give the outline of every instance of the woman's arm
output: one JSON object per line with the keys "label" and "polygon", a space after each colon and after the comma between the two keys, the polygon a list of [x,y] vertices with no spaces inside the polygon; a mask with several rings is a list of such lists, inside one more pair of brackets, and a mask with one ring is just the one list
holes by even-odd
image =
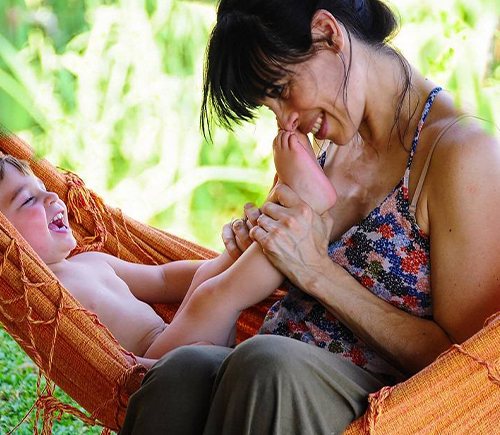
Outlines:
{"label": "woman's arm", "polygon": [[251,237],[261,244],[264,252],[273,264],[296,285],[304,291],[317,299],[340,321],[383,357],[399,368],[404,373],[411,374],[423,368],[451,345],[449,338],[436,323],[413,316],[391,305],[373,294],[365,288],[340,266],[332,261],[327,255],[328,237],[333,222],[328,212],[320,217],[287,186],[280,186],[277,190],[277,199],[281,205],[267,202],[262,208],[263,213],[258,221],[259,226],[251,230]]}
{"label": "woman's arm", "polygon": [[[259,218],[259,226],[251,230],[251,236],[262,245],[264,252],[276,267],[304,291],[316,298],[343,323],[381,355],[408,374],[416,372],[432,361],[454,341],[461,341],[478,331],[487,315],[499,309],[498,299],[493,296],[500,266],[499,247],[493,248],[497,238],[491,236],[498,232],[493,220],[476,201],[464,207],[459,206],[466,198],[456,198],[452,201],[436,197],[435,210],[431,213],[432,243],[431,255],[433,296],[435,312],[435,321],[422,319],[411,315],[391,305],[369,292],[343,269],[328,258],[326,249],[329,231],[329,214],[319,217],[286,186],[280,186],[277,190],[277,199],[283,206],[271,203],[265,204],[262,209],[264,214]],[[441,247],[444,230],[438,226],[450,221],[445,212],[455,215],[455,221],[463,222],[461,215],[471,213],[477,221],[476,227],[482,229],[483,237],[490,233],[489,251],[493,254],[487,263],[489,269],[487,274],[484,266],[479,267],[484,276],[479,281],[470,278],[478,273],[469,274],[483,261],[484,254],[470,260],[470,253],[480,254],[482,242],[474,236],[468,237],[469,245],[463,244],[461,233],[467,230],[465,225],[457,226],[450,231],[457,233],[446,248]],[[496,197],[500,197],[500,175],[475,169],[460,181],[462,188],[454,186],[455,191],[467,190],[466,179],[473,179],[495,177],[482,196],[484,201],[496,191]],[[475,167],[476,163],[462,160],[449,170],[453,173],[460,172],[460,166],[465,164]],[[495,161],[490,167],[500,169],[500,163],[488,152],[484,158]],[[481,291],[481,296],[470,290],[479,285],[485,285],[488,289]],[[467,293],[474,298],[467,306],[460,302]],[[475,320],[475,325],[463,328],[469,316]],[[500,216],[500,207],[494,206],[493,216]],[[440,183],[446,191],[447,182],[441,179]],[[435,173],[440,175],[441,169],[436,166]],[[464,262],[467,268],[464,276]]]}
{"label": "woman's arm", "polygon": [[375,350],[378,354],[408,375],[414,374],[429,364],[440,354],[449,348],[452,342],[445,331],[435,322],[412,315],[388,303],[367,290],[346,271],[335,263],[328,259],[329,263],[325,262],[322,272],[317,274],[314,280],[310,281],[308,287],[302,289],[316,298],[340,321],[349,327],[353,333]]}
{"label": "woman's arm", "polygon": [[427,205],[430,225],[432,286],[433,291],[434,319],[447,333],[454,342],[462,342],[478,331],[483,325],[486,318],[500,310],[500,144],[473,125],[457,126],[436,150],[428,177],[429,191]]}

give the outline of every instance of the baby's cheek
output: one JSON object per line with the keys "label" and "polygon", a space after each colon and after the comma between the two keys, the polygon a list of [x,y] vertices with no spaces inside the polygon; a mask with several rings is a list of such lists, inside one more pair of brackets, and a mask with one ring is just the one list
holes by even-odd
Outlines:
{"label": "baby's cheek", "polygon": [[35,250],[38,254],[38,250],[43,248],[45,244],[44,241],[46,238],[48,227],[46,220],[45,214],[36,211],[25,213],[23,221],[22,222],[18,222],[16,226],[21,234],[26,240]]}
{"label": "baby's cheek", "polygon": [[20,231],[21,234],[24,238],[40,256],[41,251],[44,251],[45,245],[44,241],[46,237],[34,228],[32,227],[24,230]]}
{"label": "baby's cheek", "polygon": [[46,222],[47,218],[45,212],[42,207],[34,206],[30,208],[27,208],[23,214],[24,220],[28,221],[34,224],[35,225],[41,224],[43,222],[47,223]]}

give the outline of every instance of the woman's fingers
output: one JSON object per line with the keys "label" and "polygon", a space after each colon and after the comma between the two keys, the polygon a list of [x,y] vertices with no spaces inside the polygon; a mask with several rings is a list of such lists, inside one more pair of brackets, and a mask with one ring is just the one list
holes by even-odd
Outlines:
{"label": "woman's fingers", "polygon": [[246,203],[244,209],[243,218],[234,220],[223,226],[222,233],[222,239],[226,249],[231,257],[236,260],[253,242],[249,234],[251,228],[257,225],[257,220],[261,214],[261,210],[252,203]]}
{"label": "woman's fingers", "polygon": [[268,234],[264,229],[257,225],[258,226],[253,227],[251,231],[250,232],[250,236],[254,241],[258,243],[262,246],[264,242],[264,241]]}
{"label": "woman's fingers", "polygon": [[257,220],[261,214],[261,210],[260,209],[256,207],[254,203],[247,203],[244,207],[244,219],[247,220],[247,225],[250,230],[253,226],[257,225]]}
{"label": "woman's fingers", "polygon": [[263,206],[262,208],[263,214],[262,216],[266,215],[274,219],[274,220],[278,220],[286,215],[288,210],[286,208],[279,204],[277,204],[273,202],[266,202]]}
{"label": "woman's fingers", "polygon": [[274,228],[276,227],[277,221],[273,219],[265,214],[263,214],[259,217],[258,222],[258,226],[268,233]]}

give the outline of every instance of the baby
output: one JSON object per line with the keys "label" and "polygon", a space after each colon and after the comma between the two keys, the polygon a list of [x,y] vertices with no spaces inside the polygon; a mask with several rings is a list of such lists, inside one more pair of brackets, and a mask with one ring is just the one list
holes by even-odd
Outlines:
{"label": "baby", "polygon": [[[66,206],[55,193],[47,191],[42,181],[34,176],[27,163],[8,155],[0,157],[0,210],[32,247],[62,283],[85,308],[97,314],[99,318],[108,328],[123,347],[141,358],[150,346],[166,327],[165,323],[147,303],[165,303],[182,301],[196,271],[203,262],[185,261],[178,261],[158,266],[152,266],[130,263],[104,253],[94,252],[83,253],[67,258],[72,249],[77,245],[69,226]],[[155,362],[140,358],[140,362],[149,367]]]}
{"label": "baby", "polygon": [[[158,266],[152,266],[130,263],[101,252],[81,253],[68,258],[69,253],[75,248],[76,242],[68,222],[66,206],[55,193],[47,191],[41,180],[35,177],[26,163],[11,156],[0,157],[0,210],[32,247],[62,283],[85,308],[97,314],[123,347],[138,356],[140,362],[149,367],[159,358],[176,347],[197,342],[209,342],[219,345],[232,344],[235,322],[242,310],[266,298],[280,285],[285,277],[270,264],[257,243],[253,243],[235,263],[226,251],[215,259],[203,262],[177,261]],[[334,206],[337,194],[318,165],[307,137],[291,132],[280,132],[273,144],[276,168],[280,182],[287,184],[319,214]],[[167,326],[148,304],[179,302],[184,296],[184,301],[171,324]]]}

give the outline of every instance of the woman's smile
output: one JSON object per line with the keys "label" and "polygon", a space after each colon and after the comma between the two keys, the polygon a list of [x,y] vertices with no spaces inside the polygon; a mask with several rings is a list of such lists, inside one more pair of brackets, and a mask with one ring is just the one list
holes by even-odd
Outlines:
{"label": "woman's smile", "polygon": [[327,129],[328,125],[325,114],[322,112],[316,121],[316,122],[311,132],[316,139],[322,140],[326,138],[327,134]]}
{"label": "woman's smile", "polygon": [[320,114],[316,120],[314,125],[310,132],[314,135],[315,135],[319,132],[322,125],[324,116],[323,113],[320,113]]}

